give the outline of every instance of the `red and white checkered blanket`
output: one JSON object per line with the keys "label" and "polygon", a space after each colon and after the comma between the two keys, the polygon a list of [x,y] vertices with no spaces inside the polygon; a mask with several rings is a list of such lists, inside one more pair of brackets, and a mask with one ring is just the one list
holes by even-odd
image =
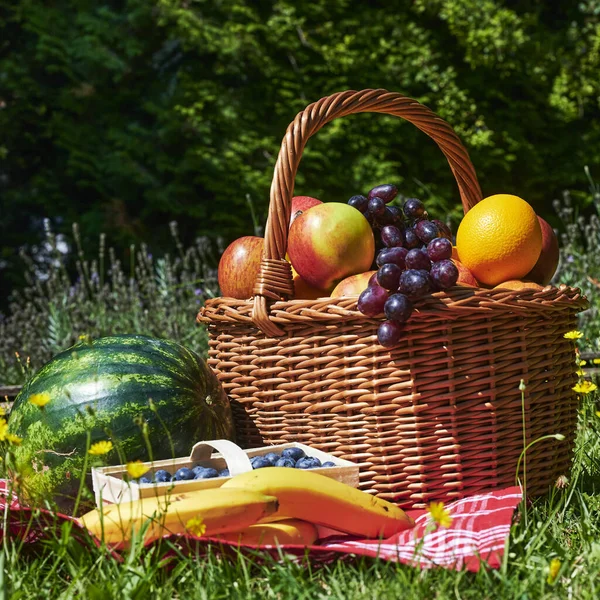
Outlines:
{"label": "red and white checkered blanket", "polygon": [[[519,487],[511,487],[473,496],[447,504],[446,509],[453,520],[448,528],[436,526],[427,510],[406,511],[415,521],[415,527],[384,540],[367,540],[345,535],[331,536],[321,540],[319,544],[308,548],[297,546],[284,546],[285,553],[299,556],[307,555],[316,562],[329,562],[343,555],[363,555],[406,564],[421,568],[441,567],[459,570],[464,568],[476,572],[483,562],[493,569],[500,566],[510,529],[514,510],[523,497]],[[10,536],[27,535],[26,542],[35,543],[48,534],[49,524],[73,519],[64,515],[49,513],[45,511],[37,512],[32,526],[32,511],[19,505],[17,497],[12,496],[8,503],[5,481],[0,480],[0,510],[10,506]],[[185,545],[186,541],[193,540],[194,551],[198,551],[198,539],[181,535],[168,537],[174,542]],[[92,535],[79,526],[77,520],[73,533],[81,540]],[[272,547],[257,547],[247,546],[248,552],[261,549],[277,555]]]}

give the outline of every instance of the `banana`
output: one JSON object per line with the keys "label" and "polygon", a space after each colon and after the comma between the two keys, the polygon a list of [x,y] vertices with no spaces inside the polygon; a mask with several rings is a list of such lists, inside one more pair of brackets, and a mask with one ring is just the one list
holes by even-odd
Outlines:
{"label": "banana", "polygon": [[414,526],[414,521],[396,505],[361,491],[331,478],[310,471],[293,469],[282,467],[269,467],[240,474],[225,482],[220,489],[230,489],[239,488],[277,497],[279,504],[278,510],[260,521],[269,522],[292,518],[299,519],[347,533],[368,538],[385,538]]}
{"label": "banana", "polygon": [[144,541],[147,542],[168,534],[188,532],[197,535],[213,536],[232,531],[238,531],[254,524],[276,511],[278,503],[275,497],[265,495],[251,490],[213,488],[157,497],[149,497],[127,503],[115,504],[91,511],[80,518],[80,523],[99,539],[103,539],[108,544],[127,544],[138,532],[143,531]]}
{"label": "banana", "polygon": [[318,534],[316,526],[311,523],[297,519],[289,519],[277,522],[257,524],[237,532],[231,532],[215,536],[220,540],[232,543],[254,545],[293,545],[310,546],[317,540]]}

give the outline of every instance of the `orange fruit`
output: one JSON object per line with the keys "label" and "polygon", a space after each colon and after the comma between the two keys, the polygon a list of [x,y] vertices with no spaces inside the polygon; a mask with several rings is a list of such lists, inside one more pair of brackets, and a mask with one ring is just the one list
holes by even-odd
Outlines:
{"label": "orange fruit", "polygon": [[478,281],[484,284],[493,286],[505,281],[523,278],[533,267],[539,258],[542,247],[542,233],[539,221],[533,208],[524,200],[517,196],[506,194],[497,194],[484,199],[468,211],[458,227],[456,238],[456,248],[461,261],[473,274]]}
{"label": "orange fruit", "polygon": [[523,290],[523,291],[528,290],[543,290],[544,286],[534,282],[529,281],[517,280],[509,280],[496,285],[494,289],[500,289]]}

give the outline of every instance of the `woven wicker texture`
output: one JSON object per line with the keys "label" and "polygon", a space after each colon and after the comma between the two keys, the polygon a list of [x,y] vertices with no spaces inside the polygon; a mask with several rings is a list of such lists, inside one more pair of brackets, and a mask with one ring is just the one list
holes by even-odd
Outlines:
{"label": "woven wicker texture", "polygon": [[[576,314],[588,305],[577,289],[564,287],[525,292],[458,287],[420,299],[397,348],[386,349],[377,344],[376,331],[381,319],[369,319],[356,310],[356,297],[312,300],[285,300],[290,288],[291,274],[284,260],[294,178],[307,138],[335,117],[361,112],[381,112],[404,117],[433,138],[445,154],[458,183],[465,212],[481,198],[478,181],[466,150],[448,125],[416,101],[382,90],[337,93],[311,105],[299,114],[287,130],[275,169],[265,239],[265,257],[252,300],[218,298],[208,301],[197,317],[209,330],[209,362],[232,401],[238,443],[244,447],[298,441],[360,464],[360,488],[408,507],[423,507],[429,500],[448,500],[514,483],[518,459],[523,449],[523,427],[527,443],[547,434],[562,433],[567,439],[542,441],[531,448],[526,455],[528,493],[543,494],[558,476],[569,472],[579,399],[571,389],[576,382],[574,345],[563,334],[576,327]],[[524,411],[518,384],[525,380]]]}

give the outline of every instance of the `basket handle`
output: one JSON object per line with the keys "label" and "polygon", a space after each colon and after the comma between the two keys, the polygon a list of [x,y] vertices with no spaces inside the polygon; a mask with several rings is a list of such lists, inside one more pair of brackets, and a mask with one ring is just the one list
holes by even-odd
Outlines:
{"label": "basket handle", "polygon": [[428,108],[415,100],[383,89],[369,89],[361,91],[348,91],[336,93],[312,103],[299,113],[288,127],[277,158],[270,193],[270,203],[265,232],[264,250],[259,273],[254,288],[254,300],[252,320],[266,335],[275,337],[283,335],[283,331],[270,320],[267,301],[293,295],[293,285],[290,265],[285,259],[288,231],[295,178],[305,145],[309,138],[325,125],[338,117],[367,112],[383,113],[400,117],[410,122],[434,140],[445,155],[457,182],[463,207],[465,213],[481,199],[481,192],[475,171],[467,151],[451,127]]}

